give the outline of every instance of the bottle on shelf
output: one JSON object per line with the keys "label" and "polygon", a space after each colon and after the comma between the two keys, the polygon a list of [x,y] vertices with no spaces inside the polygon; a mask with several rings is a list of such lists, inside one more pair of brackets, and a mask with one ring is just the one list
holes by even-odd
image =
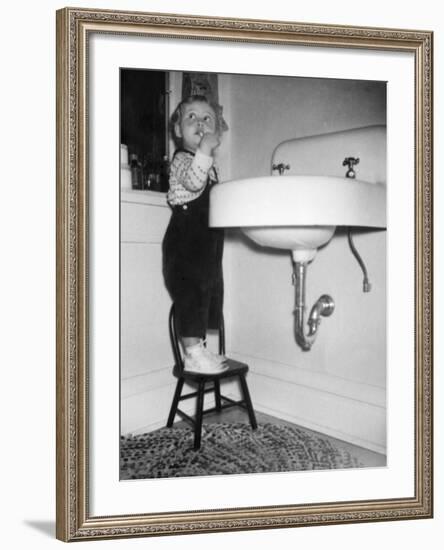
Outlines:
{"label": "bottle on shelf", "polygon": [[143,177],[142,166],[138,159],[137,154],[133,153],[130,156],[131,181],[133,189],[139,189],[137,190],[143,189]]}
{"label": "bottle on shelf", "polygon": [[169,181],[169,162],[168,155],[163,155],[162,160],[160,168],[160,190],[164,192],[168,191]]}

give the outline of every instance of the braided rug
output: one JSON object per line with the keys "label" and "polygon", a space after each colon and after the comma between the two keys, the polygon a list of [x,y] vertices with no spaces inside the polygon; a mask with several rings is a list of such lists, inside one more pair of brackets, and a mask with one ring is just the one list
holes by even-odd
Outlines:
{"label": "braided rug", "polygon": [[299,428],[267,423],[259,425],[255,432],[248,424],[222,424],[203,424],[201,448],[195,452],[193,448],[193,432],[191,428],[163,428],[149,433],[138,435],[122,436],[120,443],[120,479],[131,479],[200,476],[228,474],[352,468],[358,468],[364,466],[347,451],[333,444],[329,439],[309,433]]}

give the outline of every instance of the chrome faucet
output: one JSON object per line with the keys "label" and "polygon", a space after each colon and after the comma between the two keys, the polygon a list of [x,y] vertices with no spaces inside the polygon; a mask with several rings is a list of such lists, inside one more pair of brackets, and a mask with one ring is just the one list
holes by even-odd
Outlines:
{"label": "chrome faucet", "polygon": [[359,163],[360,159],[358,158],[350,157],[346,157],[343,162],[342,165],[344,166],[348,166],[348,170],[346,174],[347,179],[348,178],[355,178],[356,174],[353,167]]}
{"label": "chrome faucet", "polygon": [[285,170],[289,170],[290,169],[290,165],[288,164],[281,163],[277,164],[273,164],[272,167],[272,171],[278,170],[280,176],[281,175],[283,174]]}

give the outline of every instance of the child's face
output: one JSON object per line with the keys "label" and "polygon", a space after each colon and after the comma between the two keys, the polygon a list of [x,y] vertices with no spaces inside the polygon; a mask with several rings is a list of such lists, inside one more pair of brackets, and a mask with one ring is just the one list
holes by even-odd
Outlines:
{"label": "child's face", "polygon": [[176,135],[182,139],[183,147],[191,151],[196,151],[204,134],[216,132],[217,126],[216,115],[214,110],[210,105],[204,102],[196,101],[189,104],[184,105],[180,122],[175,125],[175,129]]}

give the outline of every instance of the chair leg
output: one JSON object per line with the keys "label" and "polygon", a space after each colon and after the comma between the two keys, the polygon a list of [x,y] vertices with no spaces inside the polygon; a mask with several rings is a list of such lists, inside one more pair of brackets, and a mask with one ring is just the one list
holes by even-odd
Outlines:
{"label": "chair leg", "polygon": [[182,390],[184,384],[184,380],[180,377],[177,382],[175,391],[167,423],[167,427],[171,428],[172,427],[177,410]]}
{"label": "chair leg", "polygon": [[239,378],[241,385],[244,400],[246,405],[249,418],[252,429],[255,430],[257,429],[257,424],[255,415],[253,407],[246,380],[244,374],[239,374]]}
{"label": "chair leg", "polygon": [[204,380],[200,380],[198,387],[198,392],[196,408],[195,427],[194,442],[194,450],[198,450],[200,448],[201,440],[201,435],[203,415],[204,396],[205,384]]}
{"label": "chair leg", "polygon": [[215,400],[216,411],[221,411],[221,401],[220,386],[220,382],[219,380],[215,380],[214,382]]}

